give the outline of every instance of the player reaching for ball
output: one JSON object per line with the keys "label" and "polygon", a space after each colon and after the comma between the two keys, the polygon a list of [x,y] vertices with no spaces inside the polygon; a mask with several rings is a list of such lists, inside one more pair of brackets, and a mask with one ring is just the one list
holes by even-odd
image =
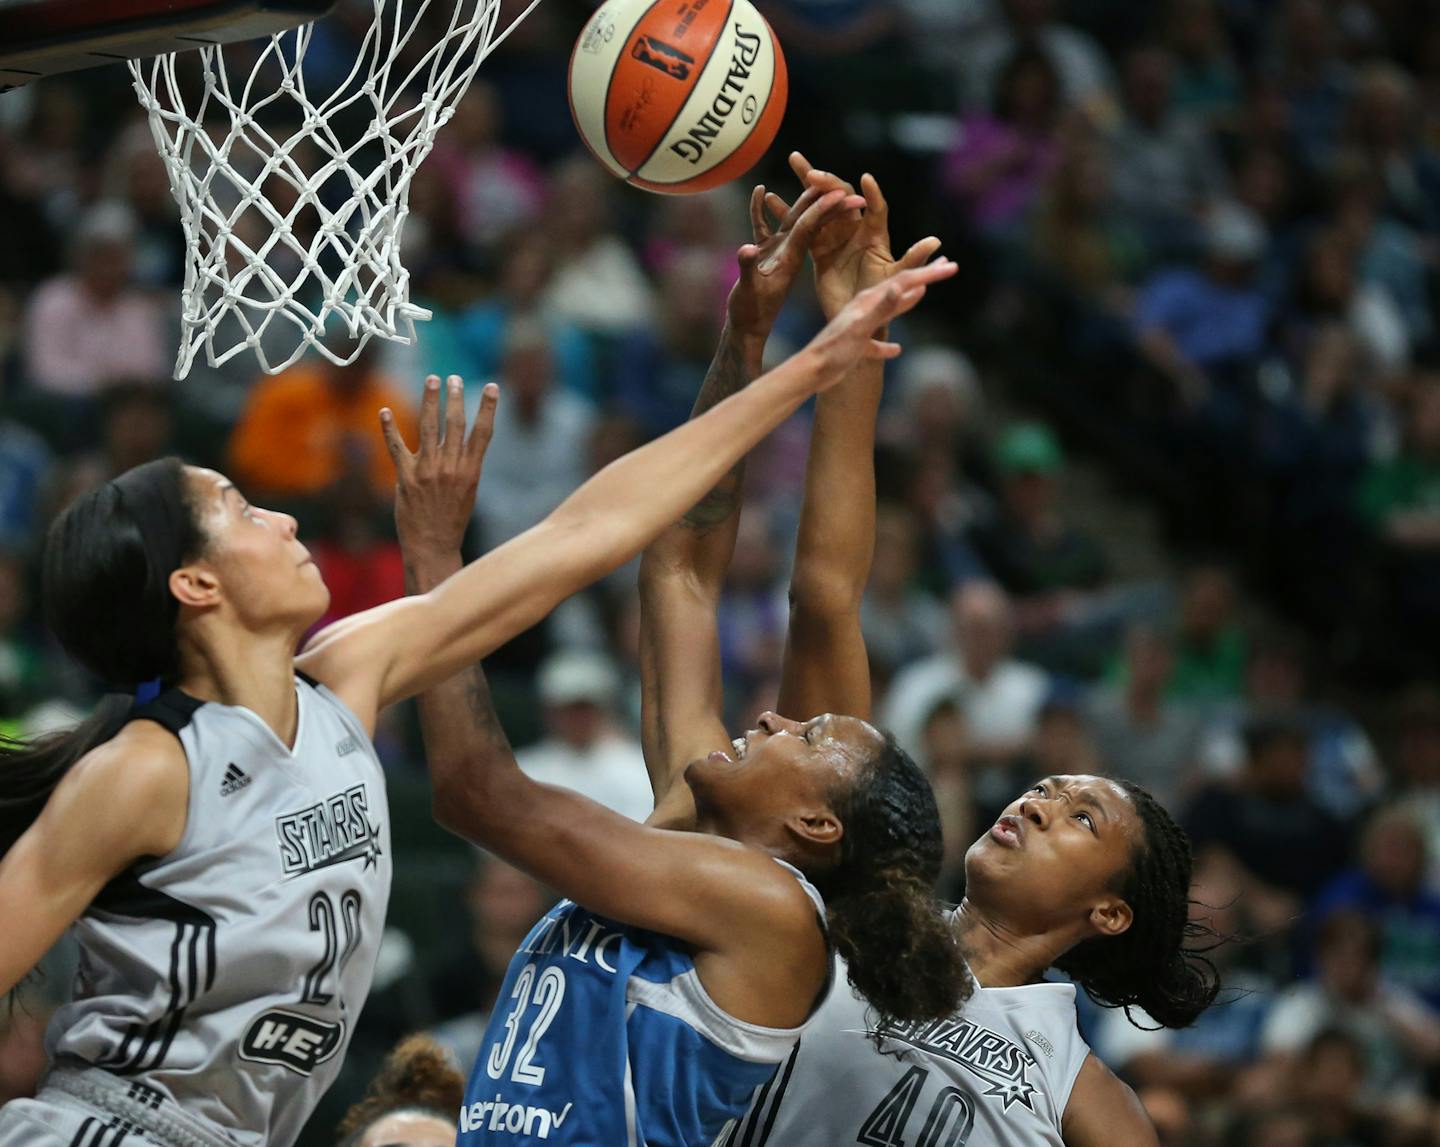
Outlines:
{"label": "player reaching for ball", "polygon": [[[940,921],[961,946],[975,980],[972,994],[956,1013],[934,1021],[896,1021],[893,996],[924,993],[934,973],[930,936],[938,917],[919,912],[889,921],[890,961],[878,986],[852,964],[837,981],[791,1057],[726,1141],[727,1147],[825,1147],[856,1142],[874,1147],[951,1144],[972,1147],[1147,1147],[1157,1136],[1132,1093],[1091,1054],[1076,1030],[1073,984],[1041,982],[1052,966],[1067,973],[1103,1005],[1137,1005],[1167,1028],[1187,1026],[1215,998],[1214,969],[1187,945],[1190,857],[1188,841],[1159,804],[1138,786],[1093,776],[1047,777],[1018,798],[966,854],[966,900]],[[859,364],[850,378],[818,398],[792,582],[792,612],[779,701],[782,713],[825,714],[799,722],[768,713],[713,772],[716,784],[803,784],[831,762],[855,758],[857,746],[885,743],[868,724],[871,682],[858,613],[874,543],[873,431],[880,386],[879,365]],[[733,475],[646,551],[642,567],[642,638],[647,760],[655,786],[658,817],[677,828],[692,822],[705,789],[695,784],[690,759],[723,745],[715,611],[736,528],[739,476]],[[891,270],[885,200],[867,175],[864,217],[838,213],[826,220],[811,245],[818,296],[827,315]],[[791,159],[809,194],[848,188],[797,155]],[[926,890],[939,871],[939,841],[926,839],[922,856]],[[733,361],[755,373],[764,324],[749,331],[749,353]],[[745,381],[742,371],[729,387],[702,393],[697,412]],[[768,289],[782,295],[790,283],[778,275]]]}
{"label": "player reaching for ball", "polygon": [[[929,904],[919,865],[924,855],[895,847],[910,836],[939,843],[938,819],[928,786],[913,765],[886,745],[819,757],[798,785],[783,757],[745,785],[728,784],[719,760],[695,761],[690,774],[702,812],[678,832],[657,819],[641,826],[567,790],[532,782],[518,769],[477,667],[466,678],[430,691],[420,702],[437,818],[449,828],[517,865],[567,897],[541,920],[516,953],[499,994],[460,1113],[459,1143],[700,1146],[714,1143],[784,1059],[827,988],[831,966],[829,929],[850,953],[856,970],[881,982],[892,953],[885,934],[898,920],[933,915],[934,973],[919,991],[894,995],[895,1018],[918,1023],[952,1011],[966,980],[956,947]],[[452,412],[444,446],[432,434],[414,461],[402,455],[396,520],[413,588],[422,591],[454,570],[479,471],[455,445],[462,426]],[[742,277],[731,298],[732,319],[766,303],[765,282],[781,263],[801,265],[808,240],[829,214],[855,208],[862,200],[817,191],[805,193],[776,229],[741,251]],[[725,374],[735,342],[728,337],[714,371]],[[894,879],[877,891],[869,875],[884,868]],[[918,267],[932,247],[914,252],[908,262]],[[917,271],[907,268],[893,282],[910,282]],[[826,883],[823,901],[812,881]]]}
{"label": "player reaching for ball", "polygon": [[[58,1012],[46,1037],[53,1066],[37,1099],[13,1101],[0,1110],[0,1143],[7,1147],[114,1144],[133,1132],[140,1142],[191,1147],[283,1147],[293,1142],[336,1072],[371,980],[389,892],[389,836],[383,776],[370,739],[380,709],[441,682],[537,621],[565,597],[626,561],[812,393],[838,381],[857,357],[899,353],[870,335],[955,268],[938,261],[860,299],[804,349],[732,402],[609,465],[535,527],[425,593],[353,616],[319,633],[296,658],[295,645],[326,609],[329,595],[289,516],[253,507],[224,476],[171,459],[140,466],[75,501],[50,529],[43,567],[47,623],[68,651],[95,674],[127,692],[158,678],[160,694],[151,701],[111,696],[76,730],[30,745],[0,741],[0,993],[12,989],[64,931],[73,926],[82,954],[74,1001]],[[838,190],[816,201],[827,209],[846,200]],[[431,379],[424,400],[434,410],[439,380]],[[468,451],[482,454],[488,422]]]}

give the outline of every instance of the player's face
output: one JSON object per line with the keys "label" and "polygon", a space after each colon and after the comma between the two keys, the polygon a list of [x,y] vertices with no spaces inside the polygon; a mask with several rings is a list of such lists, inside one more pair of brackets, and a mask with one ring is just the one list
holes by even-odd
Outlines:
{"label": "player's face", "polygon": [[230,481],[215,471],[187,466],[188,476],[203,508],[202,525],[208,541],[205,563],[219,580],[224,599],[247,627],[257,630],[278,624],[306,628],[323,614],[329,603],[329,593],[307,549],[298,541],[295,519],[289,515],[252,506]]}
{"label": "player's face", "polygon": [[797,722],[769,711],[761,716],[757,727],[733,741],[729,751],[716,751],[688,766],[685,776],[702,816],[716,813],[741,825],[759,820],[779,823],[799,809],[826,809],[835,789],[851,783],[884,746],[883,736],[870,725],[856,717],[828,714]]}
{"label": "player's face", "polygon": [[1136,810],[1124,790],[1108,779],[1088,775],[1048,777],[1010,803],[997,821],[968,850],[965,861],[967,898],[976,903],[995,905],[1002,915],[1029,933],[1039,934],[1083,922],[1097,906],[1113,899],[1142,830]]}
{"label": "player's face", "polygon": [[417,1113],[400,1113],[386,1116],[369,1128],[359,1143],[359,1147],[453,1147],[455,1140],[455,1127],[453,1123],[435,1116]]}

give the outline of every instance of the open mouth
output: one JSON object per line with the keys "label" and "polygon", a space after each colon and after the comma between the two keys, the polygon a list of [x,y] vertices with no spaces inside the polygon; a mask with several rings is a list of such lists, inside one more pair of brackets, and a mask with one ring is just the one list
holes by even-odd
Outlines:
{"label": "open mouth", "polygon": [[1008,847],[1018,848],[1022,845],[1022,831],[1018,820],[1011,816],[1006,816],[999,819],[990,831],[990,836]]}

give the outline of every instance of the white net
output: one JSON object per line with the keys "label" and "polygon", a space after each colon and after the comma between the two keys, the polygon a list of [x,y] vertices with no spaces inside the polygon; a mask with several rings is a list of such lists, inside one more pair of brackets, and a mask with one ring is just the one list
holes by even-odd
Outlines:
{"label": "white net", "polygon": [[497,37],[501,0],[375,0],[373,17],[344,79],[335,83],[335,70],[305,66],[317,25],[308,25],[263,41],[131,61],[131,72],[180,207],[188,254],[183,293],[182,336],[174,377],[185,378],[201,349],[212,367],[250,349],[268,374],[283,370],[314,348],[339,365],[355,360],[371,336],[410,343],[415,323],[431,313],[413,302],[401,252],[410,180],[486,56],[539,2],[534,0]]}

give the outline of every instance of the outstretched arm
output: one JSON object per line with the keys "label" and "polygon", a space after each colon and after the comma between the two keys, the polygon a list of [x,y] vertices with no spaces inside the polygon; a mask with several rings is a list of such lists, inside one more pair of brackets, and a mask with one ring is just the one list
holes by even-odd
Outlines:
{"label": "outstretched arm", "polygon": [[[567,790],[536,784],[521,773],[492,703],[482,668],[478,665],[420,695],[420,712],[437,820],[452,831],[505,857],[572,899],[605,916],[677,936],[710,953],[741,953],[747,974],[760,959],[783,966],[783,944],[812,945],[815,965],[823,965],[823,951],[810,909],[797,885],[760,853],[721,839],[647,829]],[[493,425],[497,391],[486,386],[474,430],[466,441],[462,388],[451,379],[442,437],[438,386],[428,381],[421,412],[421,448],[398,469],[396,519],[410,592],[427,592],[460,569],[460,548]],[[776,1000],[812,999],[815,984],[801,984],[798,993],[788,971],[769,976],[732,976],[745,987],[730,1002],[771,1016]]]}
{"label": "outstretched arm", "polygon": [[[646,548],[640,570],[641,625],[642,743],[657,805],[649,823],[671,827],[689,827],[696,812],[687,788],[676,783],[688,762],[729,744],[721,718],[723,701],[716,611],[735,542],[743,477],[743,460],[683,517]],[[691,415],[695,419],[759,375],[765,341],[803,264],[808,243],[823,222],[858,205],[861,200],[807,189],[773,227],[765,214],[765,188],[756,187],[750,203],[753,241],[739,250],[740,277],[730,295],[722,338]]]}
{"label": "outstretched arm", "polygon": [[[429,593],[388,604],[347,619],[317,635],[299,659],[299,666],[334,689],[370,725],[379,709],[443,681],[546,616],[560,601],[622,564],[710,489],[748,450],[813,392],[833,384],[865,353],[892,358],[900,348],[871,339],[872,332],[919,301],[929,283],[953,275],[954,265],[939,261],[859,298],[803,351],[696,420],[612,463],[582,486],[540,524],[476,561]],[[384,418],[386,437],[398,465],[406,464],[403,445],[389,417]]]}
{"label": "outstretched arm", "polygon": [[[870,718],[871,709],[870,667],[860,624],[860,607],[873,556],[875,521],[874,434],[884,376],[880,361],[858,362],[844,381],[816,400],[790,594],[791,608],[778,704],[780,712],[800,720],[826,711]],[[934,237],[919,241],[897,261],[890,253],[888,206],[873,176],[862,176],[864,215],[832,216],[816,235],[812,248],[818,296],[827,319],[837,314],[860,292],[911,266],[921,266],[940,246]],[[835,176],[812,168],[800,153],[793,153],[790,164],[810,192],[851,189]]]}

